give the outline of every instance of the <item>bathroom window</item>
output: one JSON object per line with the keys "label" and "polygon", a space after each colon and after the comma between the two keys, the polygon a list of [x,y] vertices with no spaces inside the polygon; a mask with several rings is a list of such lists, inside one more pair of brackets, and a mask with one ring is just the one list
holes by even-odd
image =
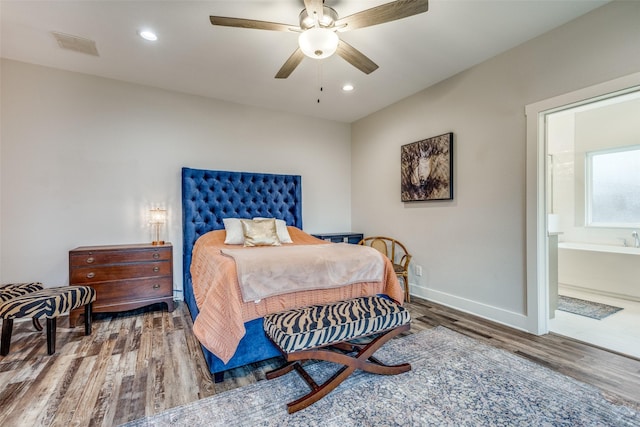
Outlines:
{"label": "bathroom window", "polygon": [[589,226],[600,227],[640,227],[640,145],[587,153],[586,163],[587,183],[587,222]]}

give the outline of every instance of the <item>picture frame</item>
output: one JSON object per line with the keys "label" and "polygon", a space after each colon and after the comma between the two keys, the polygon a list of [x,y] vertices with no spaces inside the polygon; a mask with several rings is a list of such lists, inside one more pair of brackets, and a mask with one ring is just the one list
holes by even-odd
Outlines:
{"label": "picture frame", "polygon": [[401,202],[448,200],[453,200],[453,132],[443,134],[401,146]]}

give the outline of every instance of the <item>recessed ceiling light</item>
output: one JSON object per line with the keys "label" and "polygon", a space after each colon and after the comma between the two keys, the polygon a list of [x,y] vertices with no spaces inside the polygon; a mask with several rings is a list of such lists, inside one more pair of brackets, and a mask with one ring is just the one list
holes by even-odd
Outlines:
{"label": "recessed ceiling light", "polygon": [[352,84],[348,83],[343,85],[342,90],[346,92],[349,92],[354,90],[354,86]]}
{"label": "recessed ceiling light", "polygon": [[147,30],[141,30],[140,32],[139,30],[139,35],[146,40],[151,41],[155,41],[157,40],[157,36],[153,31]]}

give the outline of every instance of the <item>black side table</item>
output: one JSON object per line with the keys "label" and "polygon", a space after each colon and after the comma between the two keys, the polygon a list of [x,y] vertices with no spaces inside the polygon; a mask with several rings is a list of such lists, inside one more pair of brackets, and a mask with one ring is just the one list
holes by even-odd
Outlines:
{"label": "black side table", "polygon": [[313,236],[318,238],[336,243],[345,242],[345,243],[358,244],[363,238],[363,233],[344,232],[342,233],[330,233],[312,234]]}

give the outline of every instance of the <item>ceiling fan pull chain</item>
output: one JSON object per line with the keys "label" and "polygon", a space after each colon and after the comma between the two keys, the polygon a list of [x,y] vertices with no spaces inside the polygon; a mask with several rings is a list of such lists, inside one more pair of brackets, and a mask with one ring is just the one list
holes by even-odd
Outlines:
{"label": "ceiling fan pull chain", "polygon": [[[320,89],[320,94],[321,96],[322,95],[323,89],[323,84],[322,79],[323,81],[322,70],[322,61],[318,60],[318,85]],[[317,103],[320,103],[320,95],[317,99]]]}

